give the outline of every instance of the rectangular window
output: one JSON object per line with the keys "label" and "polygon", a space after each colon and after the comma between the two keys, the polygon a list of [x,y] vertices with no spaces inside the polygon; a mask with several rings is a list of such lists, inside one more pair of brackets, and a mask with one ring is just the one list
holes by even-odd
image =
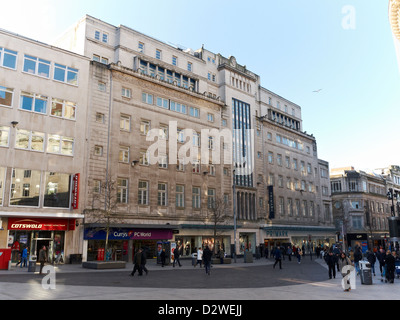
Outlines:
{"label": "rectangular window", "polygon": [[184,191],[185,187],[182,185],[177,185],[176,188],[176,207],[181,208],[185,207],[184,206]]}
{"label": "rectangular window", "polygon": [[24,62],[23,71],[32,74],[47,78],[51,77],[50,76],[50,61],[27,55],[24,55]]}
{"label": "rectangular window", "polygon": [[103,147],[99,145],[95,145],[94,150],[94,155],[98,156],[102,156],[103,154]]}
{"label": "rectangular window", "polygon": [[123,88],[122,89],[121,93],[122,97],[129,98],[131,98],[131,89]]}
{"label": "rectangular window", "polygon": [[157,106],[158,106],[165,109],[169,109],[169,100],[167,99],[162,98],[158,97],[157,96],[156,102]]}
{"label": "rectangular window", "polygon": [[139,164],[142,165],[148,166],[149,164],[149,160],[148,158],[149,154],[147,150],[141,150],[140,153]]}
{"label": "rectangular window", "polygon": [[138,50],[140,53],[144,53],[144,49],[145,47],[144,43],[140,42],[138,44]]}
{"label": "rectangular window", "polygon": [[100,123],[104,123],[104,118],[105,120],[104,114],[100,113],[96,113],[96,122]]}
{"label": "rectangular window", "polygon": [[16,64],[18,52],[0,47],[0,66],[16,70]]}
{"label": "rectangular window", "polygon": [[151,104],[153,104],[153,95],[145,93],[142,93],[142,102],[149,104],[153,105]]}
{"label": "rectangular window", "polygon": [[44,114],[48,113],[47,112],[47,104],[48,98],[49,97],[38,94],[25,92],[22,92],[21,95],[20,105],[20,109],[28,111],[36,112]]}
{"label": "rectangular window", "polygon": [[103,33],[102,38],[102,42],[104,43],[108,43],[108,34],[107,33]]}
{"label": "rectangular window", "polygon": [[53,79],[55,80],[74,85],[78,85],[78,70],[67,66],[55,63],[54,66],[54,75]]}
{"label": "rectangular window", "polygon": [[179,59],[175,56],[173,56],[172,59],[172,65],[177,66],[178,60]]}
{"label": "rectangular window", "polygon": [[161,206],[167,206],[167,189],[168,191],[167,184],[165,183],[158,183],[158,205]]}
{"label": "rectangular window", "polygon": [[141,134],[146,135],[147,135],[147,134],[150,130],[150,121],[146,120],[142,120],[140,124],[140,130]]}
{"label": "rectangular window", "polygon": [[39,207],[39,200],[41,180],[41,171],[31,170],[17,169],[13,168],[12,171],[11,189],[10,196],[10,206],[22,206]]}
{"label": "rectangular window", "polygon": [[188,62],[187,66],[187,70],[191,72],[193,71],[193,67],[192,63]]}
{"label": "rectangular window", "polygon": [[193,187],[192,190],[192,205],[193,209],[200,209],[201,205],[201,188],[199,187]]}
{"label": "rectangular window", "polygon": [[14,90],[11,88],[0,86],[0,106],[8,107],[12,107]]}
{"label": "rectangular window", "polygon": [[95,38],[96,40],[100,40],[101,33],[99,32],[101,31],[96,30],[95,33]]}
{"label": "rectangular window", "polygon": [[128,203],[128,179],[118,178],[117,181],[117,202],[120,203],[124,204]]}
{"label": "rectangular window", "polygon": [[64,208],[70,208],[71,181],[71,176],[68,174],[57,173],[51,172],[45,172],[45,190],[43,206],[45,207]]}
{"label": "rectangular window", "polygon": [[106,92],[106,83],[99,81],[98,84],[98,90],[102,92]]}
{"label": "rectangular window", "polygon": [[19,129],[17,130],[15,148],[29,150],[44,152],[44,146],[45,134],[40,132],[36,132]]}
{"label": "rectangular window", "polygon": [[208,193],[207,191],[208,197],[208,209],[215,209],[216,207],[216,190],[214,189],[208,189]]}
{"label": "rectangular window", "polygon": [[76,103],[59,99],[53,98],[52,101],[51,110],[50,112],[52,116],[60,117],[66,119],[71,120],[75,120],[76,118]]}
{"label": "rectangular window", "polygon": [[120,146],[119,149],[119,161],[125,163],[129,163],[129,147],[124,146]]}
{"label": "rectangular window", "polygon": [[166,155],[160,155],[160,152],[159,155],[158,160],[159,164],[159,168],[162,168],[167,169],[168,167],[168,156]]}
{"label": "rectangular window", "polygon": [[66,155],[73,155],[74,143],[74,139],[72,138],[49,134],[48,136],[47,145],[47,152],[52,153]]}
{"label": "rectangular window", "polygon": [[214,122],[214,114],[208,113],[207,116],[208,121],[210,122]]}
{"label": "rectangular window", "polygon": [[121,115],[120,118],[120,130],[126,131],[130,131],[130,123],[131,117],[127,115]]}
{"label": "rectangular window", "polygon": [[8,147],[9,143],[10,127],[2,126],[0,126],[0,147]]}
{"label": "rectangular window", "polygon": [[193,117],[199,118],[200,116],[200,112],[199,108],[191,107],[189,109],[189,115]]}
{"label": "rectangular window", "polygon": [[155,58],[161,60],[162,56],[162,51],[158,49],[156,49],[156,53]]}
{"label": "rectangular window", "polygon": [[138,204],[141,205],[148,205],[148,188],[149,184],[148,181],[139,181],[138,190]]}
{"label": "rectangular window", "polygon": [[170,104],[170,110],[181,113],[186,114],[187,114],[187,106],[176,102],[175,101],[171,101]]}

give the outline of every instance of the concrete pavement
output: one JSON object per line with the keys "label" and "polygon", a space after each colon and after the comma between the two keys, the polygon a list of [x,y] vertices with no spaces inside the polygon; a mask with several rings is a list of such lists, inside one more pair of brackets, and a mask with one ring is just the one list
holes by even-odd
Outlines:
{"label": "concrete pavement", "polygon": [[310,261],[307,256],[299,266],[296,261],[283,261],[283,270],[271,268],[275,260],[262,258],[251,263],[244,263],[243,259],[238,259],[237,263],[213,266],[211,276],[207,276],[204,271],[193,267],[190,260],[183,260],[183,266],[173,268],[169,266],[162,268],[152,260],[146,265],[149,270],[149,275],[140,277],[129,277],[132,268],[132,264],[127,264],[126,269],[118,270],[101,270],[85,269],[78,265],[60,265],[55,267],[56,289],[46,289],[43,283],[44,276],[27,272],[26,268],[13,267],[9,270],[0,271],[0,300],[40,299],[53,300],[155,300],[159,301],[168,300],[202,300],[206,301],[215,300],[329,300],[400,300],[400,280],[396,279],[394,284],[388,284],[380,281],[380,276],[373,277],[373,285],[362,285],[358,276],[356,286],[351,292],[344,292],[341,283],[341,275],[329,281],[327,267],[322,259]]}

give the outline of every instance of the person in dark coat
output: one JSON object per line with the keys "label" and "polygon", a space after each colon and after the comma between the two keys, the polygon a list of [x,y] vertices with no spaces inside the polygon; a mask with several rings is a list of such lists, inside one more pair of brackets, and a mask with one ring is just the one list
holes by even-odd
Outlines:
{"label": "person in dark coat", "polygon": [[212,252],[209,248],[208,246],[204,249],[203,254],[203,258],[206,274],[210,275],[211,266]]}
{"label": "person in dark coat", "polygon": [[386,253],[385,262],[387,272],[386,277],[389,283],[394,283],[395,264],[395,259],[389,249]]}
{"label": "person in dark coat", "polygon": [[142,249],[140,248],[135,254],[133,259],[134,267],[130,275],[133,277],[137,270],[140,276],[142,276],[141,262],[142,254]]}
{"label": "person in dark coat", "polygon": [[39,274],[42,274],[42,271],[44,266],[47,261],[47,257],[46,246],[42,246],[41,250],[39,252],[40,271]]}
{"label": "person in dark coat", "polygon": [[162,253],[161,251],[160,255],[162,267],[164,267],[166,263],[166,254],[165,249],[162,249]]}
{"label": "person in dark coat", "polygon": [[176,248],[175,248],[173,253],[174,255],[173,267],[175,267],[175,263],[177,263],[179,266],[180,267],[182,266],[180,262],[180,248],[178,247]]}
{"label": "person in dark coat", "polygon": [[360,270],[359,261],[363,260],[362,259],[362,254],[361,249],[360,247],[356,247],[354,254],[354,264],[358,275],[360,272]]}
{"label": "person in dark coat", "polygon": [[379,262],[379,266],[381,274],[381,277],[383,274],[383,270],[385,269],[383,269],[385,265],[385,257],[386,255],[384,250],[382,249],[384,248],[380,248],[380,249],[377,253],[376,255]]}
{"label": "person in dark coat", "polygon": [[367,251],[367,253],[366,257],[371,266],[371,269],[375,277],[376,273],[375,275],[375,270],[374,266],[376,261],[376,257],[374,253],[371,251]]}
{"label": "person in dark coat", "polygon": [[336,257],[333,252],[333,251],[330,250],[328,254],[327,253],[326,258],[325,260],[328,266],[329,272],[329,279],[335,278],[336,276]]}
{"label": "person in dark coat", "polygon": [[148,273],[148,270],[145,265],[146,265],[147,260],[146,259],[146,253],[144,249],[142,249],[141,258],[141,268],[142,272],[145,271],[147,276]]}
{"label": "person in dark coat", "polygon": [[282,269],[282,265],[281,252],[279,247],[277,247],[274,251],[275,262],[273,266],[274,269],[275,267],[279,262],[279,264],[280,269]]}

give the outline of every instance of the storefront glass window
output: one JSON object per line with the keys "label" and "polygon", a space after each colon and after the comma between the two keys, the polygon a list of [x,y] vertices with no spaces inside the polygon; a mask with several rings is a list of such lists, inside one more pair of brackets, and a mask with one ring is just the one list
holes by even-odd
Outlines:
{"label": "storefront glass window", "polygon": [[53,207],[70,208],[70,196],[71,180],[70,175],[66,174],[50,172],[46,172],[45,177],[45,188],[44,202],[43,207]]}
{"label": "storefront glass window", "polygon": [[39,207],[40,182],[40,171],[19,169],[13,169],[12,174],[11,188],[10,199],[10,206],[28,206]]}

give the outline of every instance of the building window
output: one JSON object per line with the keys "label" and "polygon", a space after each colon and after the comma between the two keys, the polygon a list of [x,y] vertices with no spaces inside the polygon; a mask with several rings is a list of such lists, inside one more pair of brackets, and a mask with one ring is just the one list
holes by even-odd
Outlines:
{"label": "building window", "polygon": [[151,104],[153,104],[153,95],[145,93],[142,93],[142,102],[149,104],[153,105]]}
{"label": "building window", "polygon": [[24,64],[23,71],[31,74],[36,75],[47,78],[49,78],[50,74],[50,61],[27,55],[25,55],[24,58]]}
{"label": "building window", "polygon": [[149,158],[148,160],[149,154],[147,150],[141,150],[140,153],[139,164],[141,165],[148,166],[149,164]]}
{"label": "building window", "polygon": [[9,143],[9,140],[10,128],[5,126],[0,126],[0,146],[3,147],[8,147]]}
{"label": "building window", "polygon": [[150,130],[150,121],[146,120],[142,120],[140,124],[140,130],[141,134],[146,135],[147,135]]}
{"label": "building window", "polygon": [[104,43],[108,43],[108,34],[107,33],[103,33],[102,38],[102,42]]}
{"label": "building window", "polygon": [[167,189],[168,191],[167,184],[165,183],[158,183],[158,205],[161,206],[167,206]]}
{"label": "building window", "polygon": [[97,193],[97,194],[101,193],[101,181],[99,180],[93,180],[93,190],[92,188],[93,193]]}
{"label": "building window", "polygon": [[104,114],[100,113],[97,112],[96,115],[96,119],[95,121],[99,123],[104,123]]}
{"label": "building window", "polygon": [[95,36],[94,36],[96,40],[99,40],[100,42],[101,32],[97,30],[95,30]]}
{"label": "building window", "polygon": [[177,163],[176,167],[177,171],[185,172],[183,171],[185,171],[185,167],[184,162],[182,159],[177,159]]}
{"label": "building window", "polygon": [[156,51],[155,58],[161,60],[162,56],[162,51],[158,49],[156,49]]}
{"label": "building window", "polygon": [[18,52],[0,47],[0,66],[16,70],[16,64]]}
{"label": "building window", "polygon": [[117,181],[117,202],[120,203],[124,204],[128,203],[128,179],[118,178]]}
{"label": "building window", "polygon": [[177,185],[176,188],[176,207],[181,208],[185,207],[184,206],[184,191],[185,187],[182,185]]}
{"label": "building window", "polygon": [[207,116],[207,120],[210,122],[214,122],[214,114],[208,113]]}
{"label": "building window", "polygon": [[95,145],[94,150],[94,155],[98,156],[102,156],[103,154],[103,147],[98,145]]}
{"label": "building window", "polygon": [[171,101],[170,104],[170,110],[173,111],[184,114],[187,114],[187,106],[176,102],[175,101]]}
{"label": "building window", "polygon": [[122,97],[129,98],[131,98],[131,89],[123,88],[122,87],[121,92]]}
{"label": "building window", "polygon": [[177,66],[178,60],[179,59],[175,56],[173,56],[172,59],[172,65]]}
{"label": "building window", "polygon": [[193,187],[192,190],[192,207],[195,209],[200,209],[201,205],[201,188],[199,187]]}
{"label": "building window", "polygon": [[66,174],[51,172],[46,172],[45,177],[45,191],[44,198],[43,207],[66,208],[70,208],[71,175]]}
{"label": "building window", "polygon": [[138,204],[141,205],[148,205],[148,187],[149,185],[148,181],[139,181],[138,192]]}
{"label": "building window", "polygon": [[167,99],[162,98],[158,97],[157,96],[156,102],[157,106],[168,110],[169,108],[169,100]]}
{"label": "building window", "polygon": [[98,84],[98,90],[102,92],[106,92],[106,83],[99,81]]}
{"label": "building window", "polygon": [[130,131],[130,123],[131,117],[127,115],[121,115],[120,118],[120,130],[126,131]]}
{"label": "building window", "polygon": [[159,159],[158,157],[159,163],[159,168],[167,169],[168,167],[168,156],[166,155],[159,155]]}
{"label": "building window", "polygon": [[144,50],[145,46],[143,42],[139,42],[138,45],[138,50],[140,53],[144,53]]}
{"label": "building window", "polygon": [[189,62],[187,64],[187,70],[191,72],[193,71],[193,64]]}
{"label": "building window", "polygon": [[47,151],[48,153],[52,153],[64,155],[73,155],[74,147],[74,139],[72,138],[56,135],[49,134],[48,136],[47,145]]}
{"label": "building window", "polygon": [[54,66],[54,75],[53,79],[55,80],[74,85],[78,85],[78,70],[67,66],[55,63]]}
{"label": "building window", "polygon": [[207,196],[208,194],[208,209],[215,209],[216,207],[216,190],[214,189],[208,189]]}
{"label": "building window", "polygon": [[54,116],[70,120],[75,120],[76,118],[76,103],[59,99],[53,98],[52,101],[51,110],[50,112],[52,116]]}
{"label": "building window", "polygon": [[36,112],[44,114],[46,114],[47,110],[47,106],[48,98],[49,97],[38,94],[25,92],[21,92],[21,102],[20,109],[28,111]]}
{"label": "building window", "polygon": [[129,147],[124,146],[120,146],[119,149],[119,161],[125,163],[129,163]]}
{"label": "building window", "polygon": [[189,115],[193,117],[199,118],[200,116],[200,112],[199,108],[191,107],[189,109]]}
{"label": "building window", "polygon": [[8,88],[6,87],[0,86],[0,106],[7,107],[12,107],[14,91],[12,88]]}
{"label": "building window", "polygon": [[269,164],[273,164],[273,153],[272,152],[268,152],[268,162]]}
{"label": "building window", "polygon": [[[41,171],[32,170],[18,169],[13,168],[12,171],[11,189],[10,198],[10,206],[23,206],[38,207],[39,205],[40,187]],[[29,171],[29,174],[26,173]]]}
{"label": "building window", "polygon": [[44,146],[45,134],[40,132],[36,132],[18,129],[17,131],[15,148],[43,152],[44,150]]}

